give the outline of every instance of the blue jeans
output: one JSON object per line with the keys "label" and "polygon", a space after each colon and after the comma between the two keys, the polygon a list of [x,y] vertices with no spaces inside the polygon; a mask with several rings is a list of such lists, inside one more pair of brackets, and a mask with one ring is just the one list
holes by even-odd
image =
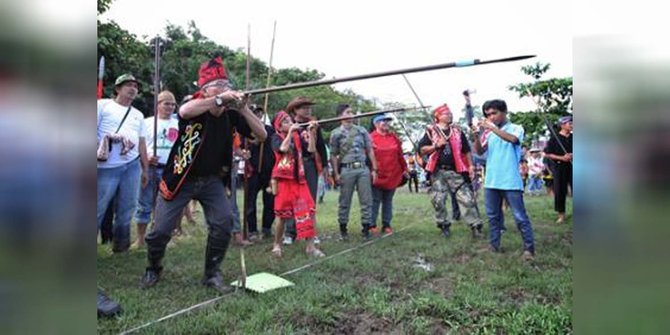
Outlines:
{"label": "blue jeans", "polygon": [[393,211],[393,205],[392,203],[395,191],[395,189],[391,190],[384,190],[373,186],[372,189],[373,200],[372,207],[372,214],[371,227],[375,227],[379,210],[380,204],[382,209],[382,224],[384,228],[389,227],[393,216],[392,209]]}
{"label": "blue jeans", "polygon": [[156,198],[158,189],[158,185],[163,173],[163,168],[158,168],[154,166],[150,166],[148,173],[148,182],[146,186],[140,190],[140,194],[138,204],[138,206],[135,217],[137,224],[148,224],[151,220],[151,213],[152,213]]}
{"label": "blue jeans", "polygon": [[531,223],[527,215],[524,204],[522,191],[504,190],[485,188],[485,203],[486,213],[489,219],[490,231],[490,243],[493,248],[499,249],[501,242],[501,233],[503,229],[503,215],[502,206],[503,198],[507,199],[518,229],[521,234],[525,250],[529,251],[534,254],[534,238]]}
{"label": "blue jeans", "polygon": [[127,164],[116,168],[97,169],[97,226],[99,231],[104,215],[115,194],[117,195],[117,206],[115,214],[114,230],[113,235],[113,251],[124,251],[128,249],[130,245],[130,224],[132,216],[137,204],[141,182],[141,168],[139,158]]}
{"label": "blue jeans", "polygon": [[533,176],[529,176],[528,183],[528,189],[529,193],[533,195],[542,193],[543,189],[543,180],[539,177]]}

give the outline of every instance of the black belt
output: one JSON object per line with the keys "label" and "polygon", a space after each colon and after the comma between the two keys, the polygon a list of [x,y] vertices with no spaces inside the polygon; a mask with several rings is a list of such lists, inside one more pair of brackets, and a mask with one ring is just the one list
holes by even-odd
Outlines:
{"label": "black belt", "polygon": [[342,163],[341,165],[342,167],[351,168],[360,168],[366,166],[364,162],[354,162],[350,163]]}

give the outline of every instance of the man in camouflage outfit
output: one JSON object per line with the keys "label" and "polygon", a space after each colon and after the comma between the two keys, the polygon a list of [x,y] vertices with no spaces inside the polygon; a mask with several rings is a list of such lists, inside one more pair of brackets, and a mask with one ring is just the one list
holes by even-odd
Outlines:
{"label": "man in camouflage outfit", "polygon": [[429,125],[425,134],[419,143],[421,155],[430,155],[426,168],[431,174],[431,191],[432,203],[435,210],[435,220],[438,227],[446,238],[450,235],[451,218],[447,215],[446,201],[447,195],[451,193],[456,197],[463,219],[469,226],[474,237],[480,236],[483,224],[478,211],[474,194],[468,184],[474,177],[474,166],[472,162],[470,146],[465,135],[460,128],[452,124],[453,115],[445,103],[434,110],[435,123]]}

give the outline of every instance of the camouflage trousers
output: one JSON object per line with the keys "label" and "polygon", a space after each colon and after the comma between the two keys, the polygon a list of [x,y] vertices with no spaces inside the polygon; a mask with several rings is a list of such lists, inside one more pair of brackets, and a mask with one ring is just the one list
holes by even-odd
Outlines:
{"label": "camouflage trousers", "polygon": [[482,227],[482,221],[478,210],[474,193],[462,175],[452,170],[444,170],[440,169],[435,171],[431,177],[431,188],[430,192],[432,204],[435,210],[435,221],[438,227],[449,227],[451,224],[451,219],[447,212],[446,199],[449,194],[455,194],[463,220],[472,228]]}

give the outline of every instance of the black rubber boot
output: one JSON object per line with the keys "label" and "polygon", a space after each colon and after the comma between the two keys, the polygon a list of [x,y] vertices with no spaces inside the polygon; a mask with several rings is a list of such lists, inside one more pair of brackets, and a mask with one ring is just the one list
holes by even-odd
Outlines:
{"label": "black rubber boot", "polygon": [[203,282],[204,285],[213,288],[221,293],[227,293],[233,290],[232,287],[224,283],[222,275],[220,270],[220,266],[224,258],[230,242],[230,234],[224,234],[220,237],[215,237],[211,235],[208,236],[205,259],[205,272]]}

